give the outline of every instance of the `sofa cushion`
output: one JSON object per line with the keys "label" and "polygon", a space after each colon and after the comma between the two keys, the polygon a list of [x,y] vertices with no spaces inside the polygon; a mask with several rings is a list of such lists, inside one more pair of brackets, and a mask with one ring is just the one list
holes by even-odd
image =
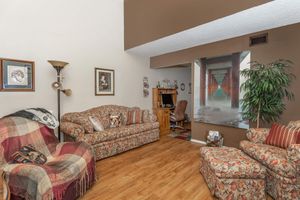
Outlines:
{"label": "sofa cushion", "polygon": [[116,128],[121,126],[122,124],[122,120],[121,113],[118,114],[110,115],[110,128]]}
{"label": "sofa cushion", "polygon": [[267,138],[265,143],[269,145],[276,146],[278,147],[287,149],[291,144],[297,144],[297,141],[300,136],[300,133],[299,128],[295,127],[288,127],[283,125],[277,124],[273,124],[271,128],[270,132]]}
{"label": "sofa cushion", "polygon": [[264,144],[260,144],[254,143],[247,141],[241,141],[240,146],[243,151],[247,154],[261,163],[267,167],[267,168],[280,175],[289,178],[294,178],[296,175],[296,170],[293,166],[287,159],[287,151],[284,149]]}
{"label": "sofa cushion", "polygon": [[262,165],[245,154],[240,150],[230,147],[202,147],[200,149],[200,153],[203,160],[207,163],[209,167],[217,177],[222,178],[228,178],[232,179],[237,178],[247,178],[254,179],[259,178],[263,179],[266,173],[265,169]]}
{"label": "sofa cushion", "polygon": [[131,108],[133,109],[129,109],[127,113],[127,125],[134,124],[138,124],[142,123],[143,115],[143,111],[141,109],[137,108]]}
{"label": "sofa cushion", "polygon": [[89,119],[92,124],[95,131],[103,131],[104,129],[104,128],[100,120],[97,118],[93,116],[89,116]]}
{"label": "sofa cushion", "polygon": [[132,135],[151,130],[159,128],[159,124],[160,123],[157,122],[153,123],[147,123],[131,125],[123,126],[115,128],[107,129],[103,131],[99,132],[95,132],[92,134],[87,134],[86,133],[82,140],[89,144],[92,145],[107,141],[114,140],[119,138],[128,136]]}

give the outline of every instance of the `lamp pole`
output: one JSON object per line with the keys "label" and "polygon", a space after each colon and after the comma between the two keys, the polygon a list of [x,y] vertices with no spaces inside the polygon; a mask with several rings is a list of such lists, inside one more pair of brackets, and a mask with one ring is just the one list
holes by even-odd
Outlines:
{"label": "lamp pole", "polygon": [[[61,140],[61,129],[60,125],[61,119],[60,121],[61,115],[60,117],[61,113],[60,96],[61,95],[60,92],[64,92],[67,96],[70,96],[71,94],[71,89],[65,90],[62,89],[61,78],[61,70],[69,63],[62,61],[52,60],[48,60],[48,61],[57,72],[57,82],[55,83],[54,81],[54,86],[52,85],[56,90],[57,88],[57,100],[58,112],[57,114],[59,123],[58,130],[58,137],[59,143]],[[59,85],[55,86],[56,83]]]}
{"label": "lamp pole", "polygon": [[[61,111],[60,98],[60,93],[61,91],[59,87],[57,90],[57,98],[58,114],[58,119],[59,123],[58,130],[58,138],[60,142],[61,140],[61,133],[60,129],[61,131],[60,124],[60,116],[61,118],[60,114],[61,116],[60,109]],[[56,67],[57,73],[57,82],[60,83],[61,83],[60,74],[61,69],[60,67]]]}

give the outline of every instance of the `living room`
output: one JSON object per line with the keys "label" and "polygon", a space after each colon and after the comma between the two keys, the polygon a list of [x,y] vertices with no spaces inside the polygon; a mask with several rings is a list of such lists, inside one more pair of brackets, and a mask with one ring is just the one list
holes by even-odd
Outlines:
{"label": "living room", "polygon": [[[60,123],[61,135],[57,150],[70,135],[77,142],[84,142],[80,149],[91,149],[96,154],[88,153],[71,157],[67,160],[85,158],[87,169],[85,181],[90,178],[92,182],[81,185],[78,180],[78,194],[71,196],[64,187],[54,187],[53,181],[47,182],[47,189],[43,188],[37,177],[36,185],[42,188],[36,191],[29,187],[16,189],[21,176],[9,177],[10,164],[9,159],[1,160],[1,168],[4,172],[4,195],[6,199],[196,199],[226,198],[218,196],[218,189],[213,189],[209,179],[199,172],[200,160],[212,168],[209,156],[218,158],[219,152],[210,152],[199,149],[207,144],[207,136],[210,131],[221,133],[223,140],[223,145],[234,149],[223,154],[237,155],[235,149],[252,148],[248,143],[242,142],[249,139],[249,129],[256,127],[256,121],[251,121],[243,128],[198,119],[196,115],[202,105],[197,99],[204,90],[198,83],[204,80],[197,73],[197,63],[203,67],[203,58],[211,61],[217,57],[221,59],[247,51],[250,60],[265,64],[271,63],[281,59],[292,61],[290,71],[295,77],[287,88],[294,96],[292,101],[284,100],[285,108],[276,123],[287,125],[292,121],[299,120],[300,107],[296,105],[300,95],[298,90],[300,72],[298,51],[300,30],[300,17],[297,11],[300,3],[294,0],[284,0],[269,1],[265,0],[247,1],[231,0],[225,3],[217,1],[185,1],[107,0],[73,1],[69,0],[35,1],[4,0],[0,2],[0,24],[3,31],[0,33],[1,83],[0,98],[1,108],[0,115],[4,121],[11,117],[6,116],[28,108],[43,108],[53,113]],[[170,137],[173,131],[168,124],[168,132],[163,134],[160,128],[162,122],[155,112],[153,100],[153,89],[160,87],[175,89],[177,98],[173,105],[183,100],[187,101],[184,129],[190,134],[188,141]],[[243,191],[239,194],[234,192],[226,199],[241,199],[244,191],[261,191],[245,197],[245,199],[300,199],[299,170],[300,161],[298,157],[292,170],[283,175],[280,171],[275,173],[285,183],[273,181],[277,192],[271,191],[268,175],[257,176],[260,187]],[[5,75],[12,63],[31,65],[29,87],[22,90],[20,85],[11,90]],[[24,130],[33,130],[22,125],[15,129],[22,138],[21,143],[16,143],[15,138],[11,144],[1,138],[1,149],[3,158],[10,154],[14,154],[15,144],[25,146],[34,142],[33,138],[27,140],[23,138]],[[100,118],[109,116],[101,121],[104,130],[103,134],[95,135],[95,127],[89,132],[89,128],[82,120],[82,115]],[[246,151],[237,158],[245,159],[262,174],[267,173],[269,164],[259,164],[259,158]],[[34,147],[49,156],[47,162],[53,163],[52,146],[38,138],[38,142]],[[101,73],[108,74],[110,88],[101,89]],[[1,122],[0,134],[7,136],[8,132],[15,133]],[[129,125],[121,131],[109,124],[114,122]],[[259,128],[271,128],[272,123],[262,123]],[[46,143],[50,150],[40,149],[41,145]],[[292,152],[300,156],[299,145]],[[278,17],[276,11],[286,14],[286,17]],[[209,92],[203,93],[203,98],[209,99]],[[291,154],[286,146],[283,154]],[[47,135],[54,132],[41,129]],[[64,61],[59,63],[47,62],[51,60]],[[262,44],[251,44],[256,39]],[[137,122],[142,119],[147,125]],[[55,132],[57,137],[58,129],[55,124]],[[3,148],[8,149],[4,157]],[[215,71],[215,65],[208,69]],[[123,113],[114,119],[115,114]],[[32,122],[28,122],[31,126],[36,127]],[[229,195],[227,190],[222,195]],[[133,133],[138,136],[133,139]],[[120,140],[126,136],[126,141]],[[92,157],[97,160],[94,164]],[[86,142],[92,146],[85,146]],[[51,173],[44,174],[50,177]],[[289,191],[284,190],[285,185]]]}

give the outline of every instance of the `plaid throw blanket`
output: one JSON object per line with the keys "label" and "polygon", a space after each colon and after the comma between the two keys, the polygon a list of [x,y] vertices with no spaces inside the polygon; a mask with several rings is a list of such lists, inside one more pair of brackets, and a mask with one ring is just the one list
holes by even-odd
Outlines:
{"label": "plaid throw blanket", "polygon": [[[76,199],[84,194],[89,187],[95,182],[95,161],[93,156],[93,152],[90,146],[85,143],[80,142],[76,143],[59,143],[52,130],[41,124],[24,118],[16,117],[5,117],[0,120],[0,165],[5,174],[5,178],[10,190],[12,199],[41,200],[58,200],[67,199],[69,200]],[[47,161],[44,165],[28,164],[12,164],[12,159],[11,155],[25,145],[30,144],[47,157]]]}

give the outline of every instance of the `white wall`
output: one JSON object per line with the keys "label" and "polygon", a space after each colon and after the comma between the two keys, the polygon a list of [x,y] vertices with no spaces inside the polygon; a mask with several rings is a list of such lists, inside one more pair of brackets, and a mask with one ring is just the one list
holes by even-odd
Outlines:
{"label": "white wall", "polygon": [[[149,76],[150,87],[155,87],[157,81],[166,78],[173,80],[177,79],[179,83],[185,82],[187,88],[191,74],[190,69],[168,69],[154,70],[149,68],[149,59],[131,55],[124,51],[123,0],[25,0],[0,0],[0,57],[35,61],[36,67],[36,92],[0,92],[0,117],[25,107],[44,107],[56,111],[56,92],[51,88],[51,84],[56,78],[55,71],[46,61],[50,59],[62,60],[71,63],[62,71],[65,76],[64,87],[73,89],[73,95],[69,97],[62,96],[62,112],[79,111],[100,105],[109,104],[115,104],[131,106],[139,106],[143,108],[152,108],[152,95],[144,99],[142,81],[144,76]],[[116,78],[116,96],[94,96],[94,71],[95,67],[114,69]],[[191,97],[183,93],[178,96],[186,99]]]}

